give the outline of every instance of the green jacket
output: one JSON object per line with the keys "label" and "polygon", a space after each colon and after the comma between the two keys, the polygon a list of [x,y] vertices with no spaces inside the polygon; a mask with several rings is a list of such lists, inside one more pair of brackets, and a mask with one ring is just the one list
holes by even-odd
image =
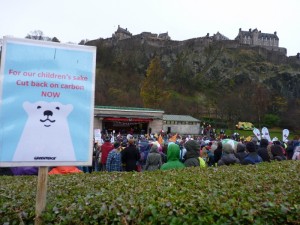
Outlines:
{"label": "green jacket", "polygon": [[179,168],[183,168],[186,166],[179,160],[180,158],[180,149],[178,145],[173,143],[168,146],[167,155],[167,163],[164,163],[161,167],[160,169],[163,170],[175,169]]}

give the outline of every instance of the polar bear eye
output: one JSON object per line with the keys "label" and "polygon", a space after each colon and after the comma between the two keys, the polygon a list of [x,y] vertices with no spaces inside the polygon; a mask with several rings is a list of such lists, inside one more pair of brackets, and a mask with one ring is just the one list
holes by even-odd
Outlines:
{"label": "polar bear eye", "polygon": [[37,106],[37,109],[40,109],[41,107],[42,106]]}
{"label": "polar bear eye", "polygon": [[57,110],[60,110],[60,107],[56,107]]}

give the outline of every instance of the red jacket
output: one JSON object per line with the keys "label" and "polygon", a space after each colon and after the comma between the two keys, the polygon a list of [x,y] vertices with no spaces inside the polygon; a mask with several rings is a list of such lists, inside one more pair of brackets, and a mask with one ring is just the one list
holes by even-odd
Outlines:
{"label": "red jacket", "polygon": [[108,142],[104,142],[102,146],[101,147],[101,153],[102,151],[101,158],[101,162],[102,164],[106,164],[107,158],[110,151],[114,149],[114,147],[112,143]]}

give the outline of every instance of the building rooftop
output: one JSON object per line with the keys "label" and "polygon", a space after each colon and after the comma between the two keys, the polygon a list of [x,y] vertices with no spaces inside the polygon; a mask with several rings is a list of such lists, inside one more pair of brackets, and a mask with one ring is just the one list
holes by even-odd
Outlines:
{"label": "building rooftop", "polygon": [[163,120],[170,121],[178,121],[193,122],[199,122],[201,121],[191,116],[187,115],[163,115]]}
{"label": "building rooftop", "polygon": [[121,110],[125,111],[123,110],[130,111],[149,111],[164,112],[164,111],[159,109],[143,108],[131,107],[127,107],[111,106],[97,106],[95,105],[94,109],[101,109],[116,110]]}

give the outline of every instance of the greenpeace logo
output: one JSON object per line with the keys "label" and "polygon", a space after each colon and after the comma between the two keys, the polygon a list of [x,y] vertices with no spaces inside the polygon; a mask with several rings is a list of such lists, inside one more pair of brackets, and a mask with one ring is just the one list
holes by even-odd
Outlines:
{"label": "greenpeace logo", "polygon": [[57,158],[55,157],[40,157],[36,156],[35,158],[34,156],[34,160],[54,160]]}

